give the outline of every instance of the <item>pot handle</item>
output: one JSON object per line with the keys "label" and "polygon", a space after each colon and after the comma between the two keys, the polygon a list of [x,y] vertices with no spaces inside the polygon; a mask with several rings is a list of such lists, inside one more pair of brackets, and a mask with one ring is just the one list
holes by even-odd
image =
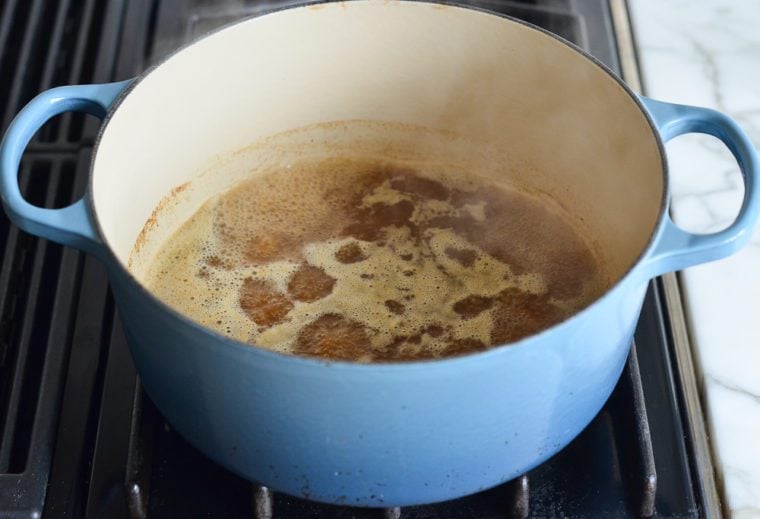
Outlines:
{"label": "pot handle", "polygon": [[745,190],[742,206],[736,219],[727,229],[710,234],[696,234],[685,231],[677,226],[666,211],[660,232],[647,262],[650,277],[729,256],[745,245],[749,239],[760,214],[760,185],[758,175],[760,171],[760,161],[753,145],[746,133],[727,115],[711,109],[668,103],[641,97],[642,102],[654,121],[664,142],[680,135],[693,132],[715,136],[725,144],[738,162],[743,178]]}
{"label": "pot handle", "polygon": [[0,188],[3,206],[10,219],[20,228],[37,236],[94,253],[100,253],[101,244],[86,201],[87,195],[69,206],[58,209],[48,209],[35,206],[25,200],[20,191],[18,181],[18,171],[23,153],[30,140],[43,124],[56,115],[69,111],[83,112],[104,118],[113,103],[132,80],[106,84],[66,86],[54,88],[41,93],[29,102],[12,121],[0,146]]}

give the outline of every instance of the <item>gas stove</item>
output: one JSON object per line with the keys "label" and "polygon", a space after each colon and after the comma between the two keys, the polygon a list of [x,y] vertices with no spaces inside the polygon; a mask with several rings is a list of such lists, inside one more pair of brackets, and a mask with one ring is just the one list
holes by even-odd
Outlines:
{"label": "gas stove", "polygon": [[[363,509],[316,504],[250,484],[208,460],[171,429],[141,390],[102,266],[93,258],[22,233],[1,216],[0,229],[0,517],[258,517],[500,518],[505,517],[701,517],[720,513],[675,275],[655,280],[650,285],[626,370],[607,405],[576,440],[541,466],[503,486],[450,502],[409,508]],[[235,0],[5,0],[0,3],[0,117],[3,132],[18,109],[38,92],[57,85],[114,81],[135,76],[179,47],[224,24],[294,2],[261,2]],[[631,32],[624,0],[486,0],[461,3],[509,15],[543,27],[588,50],[637,89],[639,85]],[[28,147],[19,176],[26,199],[45,207],[61,207],[80,197],[86,186],[88,165],[100,121],[79,114],[66,114],[47,123]]]}

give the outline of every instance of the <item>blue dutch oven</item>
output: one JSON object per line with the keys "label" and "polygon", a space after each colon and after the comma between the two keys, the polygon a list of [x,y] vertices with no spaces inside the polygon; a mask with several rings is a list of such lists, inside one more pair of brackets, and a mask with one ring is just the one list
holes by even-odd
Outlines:
{"label": "blue dutch oven", "polygon": [[[15,118],[2,143],[2,202],[11,220],[29,233],[84,250],[100,258],[107,267],[134,360],[146,392],[177,431],[208,456],[239,475],[279,491],[319,501],[367,506],[401,506],[452,499],[502,483],[527,471],[562,449],[593,419],[608,398],[623,369],[648,280],[657,275],[730,255],[746,243],[758,217],[758,157],[745,133],[729,117],[711,110],[665,103],[639,97],[590,56],[553,35],[518,21],[471,9],[430,3],[358,1],[291,8],[235,24],[183,49],[132,82],[54,88],[37,96]],[[606,293],[574,316],[533,336],[480,353],[434,361],[368,365],[288,356],[231,340],[184,317],[154,297],[141,282],[143,267],[128,261],[146,223],[161,240],[225,183],[218,179],[238,167],[224,158],[267,136],[321,122],[359,119],[401,122],[450,131],[497,151],[489,156],[507,178],[552,194],[596,241],[614,281]],[[678,228],[668,216],[668,177],[662,142],[688,132],[707,133],[723,141],[738,161],[745,183],[744,201],[736,221],[722,232],[698,236]],[[36,208],[21,197],[17,177],[20,158],[32,135],[50,118],[65,111],[83,111],[105,119],[91,164],[89,189],[81,201],[61,209]]]}

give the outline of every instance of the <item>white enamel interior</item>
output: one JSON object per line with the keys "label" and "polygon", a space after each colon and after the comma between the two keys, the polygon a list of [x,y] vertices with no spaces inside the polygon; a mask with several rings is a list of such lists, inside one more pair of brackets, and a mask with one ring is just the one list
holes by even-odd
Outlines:
{"label": "white enamel interior", "polygon": [[[295,8],[240,23],[191,45],[151,72],[128,94],[109,121],[96,153],[92,188],[96,216],[106,240],[125,267],[139,235],[155,208],[177,187],[203,176],[175,196],[167,217],[158,219],[154,247],[209,198],[251,165],[224,163],[231,153],[271,134],[320,122],[359,119],[394,121],[448,130],[490,144],[509,164],[504,173],[554,195],[591,234],[606,252],[613,276],[623,275],[647,245],[661,208],[663,174],[660,152],[650,125],[628,94],[602,69],[555,38],[521,24],[473,10],[414,2],[392,2],[370,0]],[[142,265],[132,269],[139,278]]]}

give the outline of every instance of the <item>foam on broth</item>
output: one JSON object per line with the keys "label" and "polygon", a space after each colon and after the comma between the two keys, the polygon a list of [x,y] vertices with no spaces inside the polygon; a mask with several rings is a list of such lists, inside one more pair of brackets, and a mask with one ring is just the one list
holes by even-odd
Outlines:
{"label": "foam on broth", "polygon": [[[559,322],[590,303],[606,289],[610,281],[592,244],[577,227],[562,205],[546,194],[479,171],[413,154],[354,153],[345,155],[303,155],[253,171],[230,189],[213,197],[164,242],[148,265],[144,282],[161,300],[202,324],[237,339],[280,352],[354,361],[400,361],[458,355],[517,340]],[[343,123],[361,134],[371,122]],[[393,131],[393,124],[384,123],[384,132]],[[399,124],[399,134],[410,130]]]}

